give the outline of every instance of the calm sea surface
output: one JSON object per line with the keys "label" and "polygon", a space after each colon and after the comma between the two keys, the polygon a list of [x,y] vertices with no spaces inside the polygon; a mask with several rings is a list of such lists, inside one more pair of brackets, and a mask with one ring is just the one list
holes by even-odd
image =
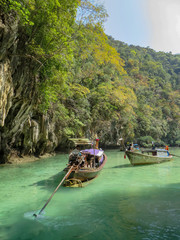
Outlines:
{"label": "calm sea surface", "polygon": [[[72,240],[76,239],[95,240],[180,240],[180,158],[174,158],[174,161],[155,165],[132,167],[128,159],[124,159],[124,153],[117,150],[106,151],[108,158],[107,163],[99,176],[84,188],[70,188],[60,187],[59,189],[45,209],[43,215],[35,219],[32,215],[43,207],[43,206],[63,177],[63,170],[68,160],[68,156],[64,154],[42,160],[32,163],[25,163],[18,165],[0,166],[0,240]],[[172,153],[180,156],[180,148],[176,149],[170,149]]]}

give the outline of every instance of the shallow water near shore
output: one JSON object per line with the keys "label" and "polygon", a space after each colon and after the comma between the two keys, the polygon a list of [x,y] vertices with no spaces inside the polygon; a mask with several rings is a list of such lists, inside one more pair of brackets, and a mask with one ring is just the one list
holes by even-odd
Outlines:
{"label": "shallow water near shore", "polygon": [[[49,158],[34,162],[15,165],[8,165],[0,166],[0,240],[70,240],[74,239],[99,240],[114,240],[118,239],[127,240],[180,240],[180,209],[179,205],[180,199],[180,158],[174,156],[174,161],[154,165],[134,167],[130,165],[128,158],[124,159],[124,153],[117,150],[109,150],[105,152],[108,158],[106,165],[97,178],[83,188],[70,188],[60,187],[41,215],[36,218],[32,216],[41,209],[64,176],[63,170],[68,162],[68,155],[64,154],[60,154]],[[170,149],[172,153],[180,156],[180,148]]]}

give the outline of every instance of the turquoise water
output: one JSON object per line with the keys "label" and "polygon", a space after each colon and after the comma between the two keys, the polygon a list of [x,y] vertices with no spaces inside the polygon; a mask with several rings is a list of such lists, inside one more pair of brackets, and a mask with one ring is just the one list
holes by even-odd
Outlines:
{"label": "turquoise water", "polygon": [[[155,165],[132,167],[127,158],[124,160],[124,153],[117,150],[106,151],[108,158],[107,163],[99,176],[84,188],[70,188],[60,187],[59,189],[45,209],[44,213],[36,218],[31,215],[42,208],[64,175],[62,171],[68,160],[68,156],[64,154],[59,155],[32,163],[25,163],[17,165],[0,166],[0,240],[69,240],[74,239],[97,240],[114,240],[119,239],[126,240],[176,240],[180,238],[180,158],[174,158],[174,161]],[[180,156],[180,149],[175,149],[171,152]]]}

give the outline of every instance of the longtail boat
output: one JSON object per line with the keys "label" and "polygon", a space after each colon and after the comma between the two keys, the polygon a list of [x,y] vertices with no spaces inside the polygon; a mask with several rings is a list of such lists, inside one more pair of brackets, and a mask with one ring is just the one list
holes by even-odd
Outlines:
{"label": "longtail boat", "polygon": [[[64,183],[65,186],[76,184],[79,186],[81,186],[83,182],[91,180],[98,176],[98,175],[103,168],[107,160],[107,157],[102,149],[98,149],[98,145],[99,139],[96,139],[96,145],[93,149],[92,144],[92,142],[87,139],[71,139],[75,144],[76,145],[76,149],[75,149],[70,153],[67,167],[63,171],[68,172],[71,167],[74,166],[74,169]],[[88,145],[91,147],[84,149],[80,150],[84,145]]]}
{"label": "longtail boat", "polygon": [[72,151],[69,156],[69,160],[68,165],[64,170],[66,173],[65,175],[56,188],[44,205],[38,213],[34,213],[33,216],[36,217],[42,213],[54,195],[62,184],[64,184],[64,186],[72,187],[76,186],[78,187],[82,187],[84,183],[97,177],[100,172],[104,166],[107,160],[107,156],[105,155],[103,150],[98,148],[99,139],[96,139],[96,144],[93,148],[80,150],[79,147],[82,146],[87,146],[87,145],[92,147],[93,145],[91,141],[87,139],[71,139],[69,140],[73,141],[77,148]]}
{"label": "longtail boat", "polygon": [[143,150],[140,152],[141,151],[126,150],[125,153],[128,157],[131,164],[133,165],[137,165],[154,164],[161,163],[173,160],[173,156],[170,154],[168,150],[161,149],[157,149],[155,150]]}

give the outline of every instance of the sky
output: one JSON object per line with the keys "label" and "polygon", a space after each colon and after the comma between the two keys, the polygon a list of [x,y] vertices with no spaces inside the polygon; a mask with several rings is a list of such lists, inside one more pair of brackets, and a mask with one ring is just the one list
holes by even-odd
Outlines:
{"label": "sky", "polygon": [[173,54],[180,53],[180,0],[99,0],[104,6],[109,16],[107,20],[104,25],[105,33],[112,36],[115,40],[119,40],[128,44],[136,45],[143,47],[149,47],[157,51],[172,52]]}

